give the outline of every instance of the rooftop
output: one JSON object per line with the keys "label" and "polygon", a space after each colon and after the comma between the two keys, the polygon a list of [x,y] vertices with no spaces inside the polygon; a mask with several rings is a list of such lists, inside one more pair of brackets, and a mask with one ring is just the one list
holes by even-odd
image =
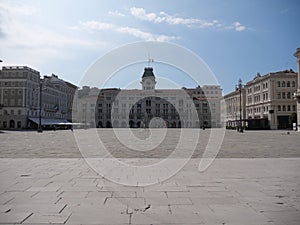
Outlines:
{"label": "rooftop", "polygon": [[144,69],[144,73],[142,77],[142,78],[149,77],[154,77],[155,79],[155,76],[153,72],[153,68],[149,67],[147,67]]}

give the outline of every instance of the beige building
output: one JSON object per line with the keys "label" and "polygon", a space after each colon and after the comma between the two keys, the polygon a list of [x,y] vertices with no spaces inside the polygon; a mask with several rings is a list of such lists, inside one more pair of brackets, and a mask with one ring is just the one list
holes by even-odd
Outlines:
{"label": "beige building", "polygon": [[207,100],[209,104],[211,116],[211,126],[214,127],[221,127],[221,104],[222,94],[222,90],[220,85],[203,85],[202,87],[205,97]]}
{"label": "beige building", "polygon": [[40,113],[40,91],[41,93],[41,117],[42,125],[46,126],[55,123],[66,123],[71,117],[71,115],[73,96],[77,88],[75,85],[66,82],[60,79],[56,75],[46,76],[42,79],[40,77],[40,72],[25,66],[4,66],[0,72],[0,129],[16,129],[35,128],[38,126]]}
{"label": "beige building", "polygon": [[75,99],[77,103],[73,111],[76,112],[74,116],[74,121],[91,125],[89,126],[104,127],[169,127],[173,128],[184,127],[216,127],[220,125],[220,102],[221,90],[220,86],[206,86],[204,90],[210,90],[209,97],[207,97],[203,89],[199,86],[195,88],[169,89],[155,89],[156,81],[153,69],[148,67],[144,71],[141,81],[142,89],[131,89],[122,90],[117,88],[107,89],[90,88],[86,86],[79,90]]}
{"label": "beige building", "polygon": [[9,129],[16,129],[27,128],[28,124],[28,117],[38,117],[39,113],[39,93],[40,73],[35,70],[25,66],[16,66],[6,67],[4,66],[0,72],[0,128]]}
{"label": "beige building", "polygon": [[297,74],[291,70],[287,70],[285,71],[274,72],[262,76],[258,73],[254,78],[245,85],[246,93],[246,116],[248,129],[287,129],[292,128],[291,120],[296,111],[296,102],[293,96],[297,89]]}
{"label": "beige building", "polygon": [[294,55],[297,59],[298,69],[298,88],[296,92],[295,91],[294,96],[297,102],[297,127],[299,132],[300,130],[300,48],[297,48],[297,50],[294,54]]}
{"label": "beige building", "polygon": [[241,94],[239,88],[236,88],[236,90],[225,95],[224,94],[224,98],[225,110],[224,109],[225,117],[226,127],[230,129],[232,128],[236,128],[239,126],[240,120],[240,106],[241,108],[242,115],[241,117],[242,121],[242,125],[244,126],[246,125],[245,121],[246,117],[246,93],[245,88],[241,88]]}

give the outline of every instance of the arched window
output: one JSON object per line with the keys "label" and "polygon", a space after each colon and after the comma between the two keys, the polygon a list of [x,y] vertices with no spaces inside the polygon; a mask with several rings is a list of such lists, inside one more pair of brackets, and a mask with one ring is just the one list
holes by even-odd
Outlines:
{"label": "arched window", "polygon": [[284,104],[282,108],[284,112],[285,110],[286,112],[286,106]]}
{"label": "arched window", "polygon": [[292,87],[293,87],[297,86],[295,85],[295,81],[292,81]]}
{"label": "arched window", "polygon": [[290,87],[290,81],[287,81],[287,87]]}
{"label": "arched window", "polygon": [[277,87],[280,87],[281,85],[280,81],[277,82]]}
{"label": "arched window", "polygon": [[278,105],[278,111],[281,111],[281,105]]}
{"label": "arched window", "polygon": [[282,82],[282,87],[285,87],[286,83],[285,85],[285,81]]}

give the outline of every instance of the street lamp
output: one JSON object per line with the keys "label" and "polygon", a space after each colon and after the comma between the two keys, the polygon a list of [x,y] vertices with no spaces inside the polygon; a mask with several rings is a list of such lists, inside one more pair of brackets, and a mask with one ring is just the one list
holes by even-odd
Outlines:
{"label": "street lamp", "polygon": [[239,108],[240,114],[239,123],[239,127],[238,131],[242,133],[243,133],[242,118],[242,81],[243,80],[239,79],[238,84],[239,91],[240,101],[240,110]]}
{"label": "street lamp", "polygon": [[42,127],[42,122],[41,124],[42,116],[41,112],[42,110],[42,82],[40,82],[39,85],[39,121],[38,128],[37,132],[41,132],[39,133],[43,132]]}

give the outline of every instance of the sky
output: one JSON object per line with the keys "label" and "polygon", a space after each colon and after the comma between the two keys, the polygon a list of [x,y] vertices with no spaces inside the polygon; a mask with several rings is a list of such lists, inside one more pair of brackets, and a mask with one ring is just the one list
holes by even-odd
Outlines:
{"label": "sky", "polygon": [[[83,1],[63,0],[46,0],[6,1],[0,0],[0,52],[1,66],[10,66],[25,65],[37,70],[43,75],[57,74],[61,78],[78,85],[91,65],[109,52],[127,44],[143,41],[153,41],[170,43],[178,45],[191,51],[203,60],[215,76],[217,81],[223,89],[223,94],[233,91],[240,77],[244,83],[252,79],[258,72],[262,74],[288,69],[297,70],[296,58],[292,55],[300,45],[300,3],[296,0],[253,0],[249,1],[229,0],[212,0],[208,1],[196,0],[184,0],[180,1],[168,0],[161,1],[131,0],[102,1],[96,0]],[[156,58],[151,64],[156,74],[165,74],[167,79],[174,79],[179,86],[192,87],[198,84],[190,80],[186,74],[182,75],[180,69],[166,65],[162,66]],[[118,74],[124,79],[111,79],[108,86],[125,87],[123,80],[135,77],[131,74],[136,73],[135,79],[140,79],[149,57],[145,51],[145,62],[138,65],[128,66]]]}

